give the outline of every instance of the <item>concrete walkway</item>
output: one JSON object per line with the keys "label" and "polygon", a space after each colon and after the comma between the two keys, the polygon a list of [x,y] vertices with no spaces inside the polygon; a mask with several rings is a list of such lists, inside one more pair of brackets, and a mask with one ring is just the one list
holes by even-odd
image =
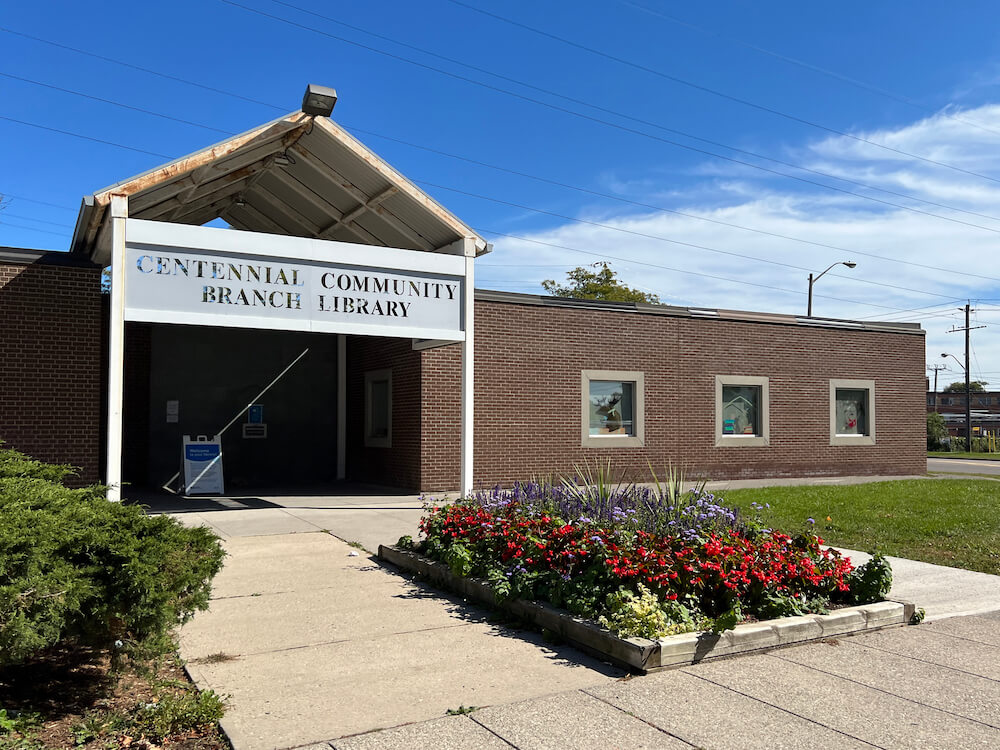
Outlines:
{"label": "concrete walkway", "polygon": [[[510,629],[483,610],[406,579],[343,540],[371,549],[416,530],[421,498],[370,492],[349,497],[252,497],[172,502],[159,506],[189,524],[208,524],[222,536],[230,557],[215,584],[212,605],[181,630],[181,653],[198,685],[232,696],[224,725],[237,750],[310,746],[321,748],[429,748],[744,747],[1000,747],[1000,620],[996,614],[958,615],[1000,609],[1000,577],[893,558],[894,595],[917,602],[928,611],[928,624],[842,639],[622,681],[623,673],[568,647],[550,646],[536,633]],[[471,706],[485,707],[467,715],[447,716],[445,712]]]}

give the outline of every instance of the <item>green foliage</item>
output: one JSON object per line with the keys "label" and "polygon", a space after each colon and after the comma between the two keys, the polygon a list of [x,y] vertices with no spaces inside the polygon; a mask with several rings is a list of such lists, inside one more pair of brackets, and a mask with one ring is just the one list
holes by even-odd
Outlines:
{"label": "green foliage", "polygon": [[164,694],[157,703],[148,704],[140,709],[133,718],[131,730],[140,733],[148,739],[159,740],[167,736],[217,722],[225,714],[225,700],[212,690],[200,691],[191,690],[180,694]]}
{"label": "green foliage", "polygon": [[479,709],[479,707],[472,705],[469,706],[461,705],[456,709],[447,709],[446,714],[449,715],[462,715],[471,713]]}
{"label": "green foliage", "polygon": [[[657,304],[661,301],[657,295],[633,289],[618,280],[617,273],[612,270],[607,262],[600,261],[589,267],[579,267],[567,273],[568,281],[567,285],[560,285],[554,280],[542,280],[542,287],[550,294],[561,297],[626,302],[641,302]],[[599,271],[589,270],[600,267]]]}
{"label": "green foliage", "polygon": [[0,478],[30,478],[41,479],[53,482],[60,482],[67,477],[75,474],[76,470],[72,466],[47,464],[33,459],[15,450],[2,448],[4,442],[0,439]]}
{"label": "green foliage", "polygon": [[414,549],[414,541],[411,535],[404,535],[399,538],[397,542],[397,546],[402,549]]}
{"label": "green foliage", "polygon": [[84,745],[95,740],[126,734],[144,738],[149,741],[158,742],[169,736],[185,732],[217,722],[225,714],[225,700],[212,690],[202,691],[190,689],[180,693],[162,693],[155,702],[142,704],[134,711],[126,714],[118,711],[95,711],[85,716],[83,720],[71,727],[70,731],[77,745]]}
{"label": "green foliage", "polygon": [[980,479],[914,479],[847,485],[797,486],[726,490],[725,501],[748,513],[755,502],[762,508],[757,512],[769,528],[789,528],[799,525],[803,517],[812,516],[819,520],[818,530],[827,544],[858,550],[877,548],[884,554],[1000,575],[1000,526],[994,521],[1000,514],[1000,482]]}
{"label": "green foliage", "polygon": [[[948,393],[965,393],[966,390],[965,381],[956,381],[943,388],[941,392]],[[970,392],[985,392],[986,390],[987,381],[970,381]]]}
{"label": "green foliage", "polygon": [[20,662],[50,646],[67,641],[110,650],[116,663],[124,657],[170,648],[169,629],[208,605],[211,579],[221,567],[224,554],[215,535],[203,528],[186,528],[168,516],[148,516],[138,507],[109,502],[104,496],[104,488],[95,486],[76,490],[66,488],[53,479],[66,476],[66,469],[34,462],[13,450],[0,450],[0,665]]}
{"label": "green foliage", "polygon": [[657,595],[639,582],[638,594],[628,589],[621,589],[608,597],[605,614],[598,618],[598,623],[621,637],[639,637],[655,639],[686,632],[691,632],[698,629],[698,624],[684,606],[676,603],[662,603]]}
{"label": "green foliage", "polygon": [[459,543],[452,543],[444,553],[444,559],[451,569],[452,573],[459,577],[467,577],[471,572],[473,567],[471,551],[464,545]]}
{"label": "green foliage", "polygon": [[734,628],[745,618],[739,601],[733,601],[731,607],[721,614],[712,619],[705,630],[715,634],[720,634],[726,630],[730,630]]}
{"label": "green foliage", "polygon": [[892,570],[884,555],[876,552],[868,562],[858,567],[849,575],[848,580],[852,596],[857,604],[865,604],[884,600],[888,596],[892,583]]}
{"label": "green foliage", "polygon": [[928,450],[937,450],[944,444],[945,439],[949,436],[944,417],[939,413],[930,411],[927,415],[927,446]]}

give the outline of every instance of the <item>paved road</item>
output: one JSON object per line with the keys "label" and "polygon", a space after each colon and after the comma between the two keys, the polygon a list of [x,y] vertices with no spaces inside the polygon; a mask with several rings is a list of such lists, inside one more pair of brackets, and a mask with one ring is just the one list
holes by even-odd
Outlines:
{"label": "paved road", "polygon": [[951,458],[928,458],[928,472],[937,473],[962,474],[974,474],[995,476],[1000,477],[1000,460],[986,460]]}

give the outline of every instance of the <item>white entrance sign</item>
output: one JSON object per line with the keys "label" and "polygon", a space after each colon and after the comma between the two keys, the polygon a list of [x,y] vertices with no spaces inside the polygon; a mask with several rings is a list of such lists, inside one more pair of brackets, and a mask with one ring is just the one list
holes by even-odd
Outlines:
{"label": "white entrance sign", "polygon": [[125,264],[125,319],[137,321],[360,334],[459,341],[465,339],[464,307],[465,259],[460,256],[146,221],[127,220]]}
{"label": "white entrance sign", "polygon": [[221,436],[216,435],[211,441],[205,436],[198,436],[193,440],[188,436],[184,436],[182,450],[184,482],[184,491],[185,495],[208,494],[223,494],[224,488],[221,441]]}

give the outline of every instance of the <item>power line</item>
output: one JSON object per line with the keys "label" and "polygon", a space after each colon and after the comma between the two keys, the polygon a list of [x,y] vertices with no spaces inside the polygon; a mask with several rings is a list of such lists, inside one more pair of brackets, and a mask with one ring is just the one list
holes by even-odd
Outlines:
{"label": "power line", "polygon": [[[1000,231],[996,229],[881,199],[783,172],[662,137],[515,92],[442,69],[306,25],[229,0],[219,0],[224,3],[281,23],[332,39],[396,60],[540,106],[626,132],[697,153],[825,189],[962,225],[993,232]],[[690,134],[675,130],[619,113],[613,113],[622,118],[640,122],[699,141],[709,143],[738,152],[751,154],[757,158],[785,165],[808,172],[823,173]],[[975,213],[899,193],[908,199],[948,208],[961,213]],[[832,175],[826,175],[831,179],[841,180],[850,183],[854,181]],[[873,190],[896,194],[891,191],[871,186],[865,186]],[[611,111],[588,103],[584,105],[599,110]],[[552,94],[561,98],[570,99],[559,94]],[[519,84],[533,88],[538,88],[527,84]],[[993,219],[987,215],[975,214]],[[317,16],[311,11],[303,11]]]}
{"label": "power line", "polygon": [[63,130],[35,123],[0,115],[0,120],[3,120],[39,129],[57,133],[93,142],[116,147],[139,153],[153,156],[164,159],[171,159],[167,155],[106,140],[93,137],[70,131]]}
{"label": "power line", "polygon": [[8,217],[31,221],[44,224],[70,229],[74,226],[57,222],[49,221],[11,213],[4,211],[0,214],[0,221],[2,221],[4,217]]}
{"label": "power line", "polygon": [[587,52],[700,91],[824,131],[883,149],[887,151],[990,181],[1000,183],[1000,178],[996,178],[898,149],[843,131],[723,92],[602,51],[480,8],[474,6],[459,0],[446,0],[452,3],[503,22]]}
{"label": "power line", "polygon": [[619,196],[573,185],[556,180],[524,172],[436,149],[360,128],[350,127],[351,131],[379,138],[420,150],[494,170],[599,197],[604,198],[639,207],[676,215],[763,235],[797,242],[900,264],[908,265],[975,278],[1000,281],[1000,277],[992,277],[946,268],[937,267],[829,244],[760,229],[629,199]]}
{"label": "power line", "polygon": [[[482,228],[475,229],[482,234],[505,237],[544,246],[581,253],[591,256],[681,273],[751,286],[798,295],[806,295],[807,292],[751,282],[746,280],[703,273],[608,254],[604,252],[596,252],[570,246],[547,242]],[[894,307],[867,302],[824,295],[814,294],[815,297],[891,310],[899,310]]]}
{"label": "power line", "polygon": [[0,31],[87,56],[133,69],[165,79],[197,87],[207,91],[239,99],[251,103],[283,111],[285,108],[238,94],[220,89],[126,62],[60,43],[45,39],[4,27],[0,27]]}
{"label": "power line", "polygon": [[64,205],[51,203],[3,191],[0,195],[11,199],[20,200],[63,210],[70,211],[76,211],[74,209]]}
{"label": "power line", "polygon": [[[779,159],[679,130],[566,95],[488,70],[345,22],[280,0],[270,1],[382,40],[479,72],[592,109],[673,134],[808,173],[921,203],[999,222],[999,217],[952,206],[855,180]],[[691,151],[815,186],[909,210],[907,206],[876,199],[868,196],[763,167],[755,164],[655,136],[581,113],[461,76],[337,36],[250,8],[228,0],[221,1],[288,24],[412,64],[542,106]],[[946,220],[950,218],[927,212],[920,212]]]}
{"label": "power line", "polygon": [[[585,224],[601,228],[706,251],[789,268],[806,272],[811,269],[803,267],[759,257],[665,237],[626,229],[607,224],[573,217],[533,207],[429,182],[416,180],[418,184],[458,193],[471,197],[534,212],[577,223]],[[73,136],[135,151],[140,151],[168,159],[168,156],[144,151],[117,143],[57,129],[35,123],[28,123],[0,116],[0,119],[7,119],[42,129]],[[858,278],[850,277],[852,281],[949,299],[947,295]],[[830,274],[839,278],[849,278],[834,274]]]}
{"label": "power line", "polygon": [[1000,131],[937,109],[924,105],[910,97],[905,96],[831,70],[760,46],[701,26],[630,0],[618,0],[623,4],[643,12],[715,37],[775,58],[787,63],[824,75],[856,87],[926,112],[962,123],[986,132],[1000,135]]}
{"label": "power line", "polygon": [[[474,198],[554,217],[564,220],[654,240],[758,262],[784,267],[809,273],[811,269],[787,263],[684,241],[638,231],[590,220],[573,217],[542,209],[487,196],[460,189],[420,180],[413,180],[418,184],[459,194]],[[852,281],[939,297],[945,299],[954,299],[947,295],[904,287],[831,273],[831,276],[848,279]]]}
{"label": "power line", "polygon": [[199,123],[179,118],[169,115],[84,93],[77,90],[65,88],[42,82],[18,76],[0,71],[0,76],[80,97],[142,113],[175,122],[201,128],[230,136],[235,135],[235,133]]}
{"label": "power line", "polygon": [[0,219],[0,227],[6,226],[34,232],[44,233],[63,237],[67,236],[65,232],[58,232],[50,230],[13,223]]}
{"label": "power line", "polygon": [[[771,169],[755,164],[694,147],[668,139],[658,137],[651,134],[629,128],[544,102],[470,79],[395,55],[308,27],[303,26],[292,21],[264,13],[260,11],[223,0],[224,2],[294,26],[358,46],[364,49],[381,54],[471,83],[480,86],[562,112],[627,132],[645,137],[677,147],[751,168],[781,177],[792,179],[814,186],[871,201],[884,205],[975,228],[991,231],[1000,231],[992,228],[921,210],[908,206],[878,199],[870,196]],[[816,170],[756,153],[680,131],[675,130],[647,121],[600,107],[581,100],[572,98],[493,73],[480,68],[415,47],[359,28],[311,11],[303,11],[335,23],[339,23],[373,36],[391,41],[398,44],[416,49],[430,55],[492,75],[574,102],[644,124],[700,141],[725,148],[778,164],[862,187],[867,189],[901,197],[917,202],[942,208],[959,213],[1000,221],[1000,218],[961,208],[878,187],[865,183]],[[240,95],[204,86],[195,82],[172,76],[164,75],[152,70],[135,66],[130,63],[91,53],[37,37],[24,34],[0,27],[0,31],[16,34],[33,40],[67,49],[127,67],[136,69],[156,75],[162,75],[166,78],[240,99],[246,99]],[[71,93],[129,109],[137,110],[160,117],[171,119],[177,119],[163,114],[141,109],[116,101],[94,97],[75,90],[58,89]],[[418,148],[426,148],[386,136],[378,136],[390,140],[394,140]],[[21,78],[19,80],[53,88],[58,88],[50,85]],[[251,100],[255,103],[259,103],[280,110],[279,106]],[[202,127],[209,127],[183,120],[188,124],[196,124]],[[426,150],[444,154],[433,149]],[[822,243],[811,243],[823,247]],[[968,275],[958,271],[952,273]],[[833,246],[826,246],[835,249],[840,249]],[[872,255],[881,259],[890,259]],[[465,158],[451,155],[454,158]],[[473,160],[467,160],[473,163],[478,163]],[[221,130],[217,132],[228,133]]]}

